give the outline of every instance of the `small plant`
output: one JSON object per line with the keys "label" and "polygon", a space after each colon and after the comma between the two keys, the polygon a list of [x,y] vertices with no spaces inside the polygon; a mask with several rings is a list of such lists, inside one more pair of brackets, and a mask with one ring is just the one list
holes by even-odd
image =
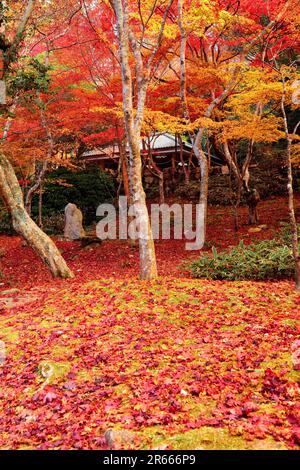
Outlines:
{"label": "small plant", "polygon": [[223,251],[218,253],[215,247],[212,250],[212,255],[204,254],[200,258],[189,266],[195,278],[204,278],[216,280],[253,280],[276,279],[288,278],[292,276],[294,271],[294,265],[292,251],[290,247],[279,240],[274,239],[245,246],[243,242],[229,251]]}
{"label": "small plant", "polygon": [[189,183],[181,183],[177,188],[175,191],[175,196],[185,199],[190,200],[197,200],[199,199],[200,189],[199,182],[195,181],[193,181]]}
{"label": "small plant", "polygon": [[47,233],[51,235],[53,235],[62,234],[64,230],[65,218],[64,213],[56,213],[58,214],[49,215],[43,218],[43,230]]}
{"label": "small plant", "polygon": [[14,230],[12,225],[11,218],[9,214],[6,210],[4,206],[0,203],[0,234],[10,235],[14,234]]}

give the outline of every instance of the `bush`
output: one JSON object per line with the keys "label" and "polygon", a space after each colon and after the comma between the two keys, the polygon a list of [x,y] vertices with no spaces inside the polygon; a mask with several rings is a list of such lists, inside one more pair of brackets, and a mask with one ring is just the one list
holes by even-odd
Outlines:
{"label": "bush", "polygon": [[177,197],[189,200],[198,200],[200,195],[200,183],[197,181],[190,181],[192,182],[188,183],[183,182],[179,184],[174,193]]}
{"label": "bush", "polygon": [[205,278],[215,280],[251,280],[280,279],[292,277],[294,270],[294,263],[291,248],[278,240],[269,240],[245,246],[243,242],[229,251],[225,251],[218,253],[214,247],[212,251],[212,256],[207,254],[203,254],[200,259],[192,263],[190,268],[195,278]]}
{"label": "bush", "polygon": [[[214,205],[232,205],[233,195],[230,186],[230,177],[227,175],[211,175],[210,178],[209,183],[208,200],[209,204]],[[235,189],[233,181],[232,186],[233,192]]]}
{"label": "bush", "polygon": [[[96,212],[98,205],[107,202],[112,202],[115,195],[115,183],[113,177],[96,166],[90,166],[83,170],[75,172],[65,168],[60,168],[48,175],[44,186],[43,205],[43,215],[46,219],[55,215],[64,214],[65,206],[69,203],[74,203],[82,210],[84,217],[84,224],[89,225],[96,220]],[[36,218],[38,213],[38,195],[34,195],[32,210],[33,217]]]}
{"label": "bush", "polygon": [[[285,223],[282,229],[281,230],[280,237],[283,242],[288,245],[290,245],[292,242],[292,237],[291,226],[289,223]],[[297,225],[298,231],[298,236],[300,233],[300,224]]]}
{"label": "bush", "polygon": [[15,233],[12,225],[11,218],[5,207],[1,204],[1,200],[0,203],[0,234],[11,235]]}
{"label": "bush", "polygon": [[46,233],[50,235],[63,234],[64,231],[65,219],[64,213],[60,213],[58,214],[54,214],[43,218],[43,229]]}

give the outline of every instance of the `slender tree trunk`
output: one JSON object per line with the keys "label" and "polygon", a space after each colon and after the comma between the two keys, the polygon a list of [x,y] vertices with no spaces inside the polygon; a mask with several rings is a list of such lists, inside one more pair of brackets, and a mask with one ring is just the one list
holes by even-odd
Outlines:
{"label": "slender tree trunk", "polygon": [[240,226],[239,215],[239,208],[241,203],[242,191],[242,180],[240,179],[236,181],[237,185],[237,192],[234,205],[234,227],[236,231],[238,231]]}
{"label": "slender tree trunk", "polygon": [[[124,148],[121,152],[120,150],[120,154],[122,161],[122,175],[124,191],[126,197],[130,200],[130,189],[129,182],[127,165],[126,156],[126,151]],[[120,144],[120,148],[121,150],[121,145],[123,144]]]}
{"label": "slender tree trunk", "polygon": [[237,193],[235,199],[232,203],[234,212],[234,224],[235,230],[239,230],[239,220],[238,209],[240,205],[242,191],[243,183],[243,178],[239,168],[236,163],[230,151],[229,146],[227,140],[224,143],[224,153],[225,159],[232,175],[233,175],[236,182],[237,188]]}
{"label": "slender tree trunk", "polygon": [[116,203],[118,202],[123,185],[123,174],[122,161],[123,160],[119,159],[118,164],[117,177],[118,187],[116,195]]}
{"label": "slender tree trunk", "polygon": [[185,160],[184,162],[183,153],[183,143],[181,137],[179,137],[180,147],[180,160],[182,165],[183,173],[184,173],[185,183],[188,184],[190,183],[190,171],[189,167],[187,167]]}
{"label": "slender tree trunk", "polygon": [[[208,193],[208,188],[209,168],[208,159],[203,150],[202,145],[203,136],[206,129],[204,127],[200,127],[194,140],[193,145],[193,149],[199,163],[201,175],[200,196],[200,207],[203,221],[201,225],[205,226],[201,229],[204,236],[203,244],[205,242],[206,230],[207,217]],[[225,99],[226,99],[235,86],[238,72],[236,68],[231,80],[227,86],[222,93],[222,94],[215,98],[213,100],[207,108],[204,114],[204,117],[209,118],[211,117],[215,108]]]}
{"label": "slender tree trunk", "polygon": [[36,182],[31,187],[28,191],[25,200],[25,206],[27,213],[28,211],[29,216],[31,216],[32,204],[32,200],[35,193],[41,188],[45,174],[47,170],[48,161],[44,161],[41,166],[37,172]]}
{"label": "slender tree trunk", "polygon": [[149,146],[149,159],[154,170],[154,171],[151,173],[158,178],[159,194],[159,200],[160,204],[164,204],[165,200],[164,181],[164,174],[162,170],[158,167],[154,160],[152,156],[151,148]]}
{"label": "slender tree trunk", "polygon": [[[58,249],[49,237],[35,224],[26,211],[22,192],[13,168],[7,158],[0,152],[0,193],[11,215],[14,229],[20,234],[40,257],[48,267],[54,277],[70,278],[75,276],[70,270]],[[27,0],[24,10],[16,30],[15,36],[11,42],[3,61],[3,81],[6,82],[6,74],[19,49],[24,37],[24,33],[28,22],[33,10],[34,4],[34,0]],[[7,136],[12,122],[10,117],[5,124],[2,139],[5,140]],[[12,105],[11,109],[15,109],[18,101],[18,96],[16,96]],[[4,24],[4,33],[5,31],[5,22]]]}
{"label": "slender tree trunk", "polygon": [[160,204],[164,204],[165,200],[164,187],[164,175],[163,171],[160,171],[159,176],[159,198]]}
{"label": "slender tree trunk", "polygon": [[54,277],[69,278],[74,277],[58,249],[52,241],[33,221],[28,214],[24,206],[23,195],[14,171],[11,165],[4,155],[0,153],[0,193],[11,215],[13,226],[17,233],[21,235],[48,267]]}
{"label": "slender tree trunk", "polygon": [[290,222],[292,234],[292,246],[293,254],[295,265],[295,284],[296,290],[300,292],[300,261],[298,239],[298,230],[296,218],[295,213],[294,198],[293,183],[293,173],[291,160],[292,140],[289,133],[288,122],[285,107],[286,93],[286,89],[285,80],[283,76],[283,89],[281,106],[287,142],[287,159],[288,179],[287,183],[288,195],[288,201]]}
{"label": "slender tree trunk", "polygon": [[43,213],[42,215],[43,209],[43,184],[41,184],[39,190],[39,196],[38,213],[38,224],[41,229],[43,229]]}
{"label": "slender tree trunk", "polygon": [[[124,190],[125,195],[130,206],[132,205],[133,201],[132,197],[132,193],[130,185],[128,170],[127,154],[126,147],[126,142],[120,140],[118,143],[119,149],[120,158],[121,158],[123,184]],[[129,240],[131,248],[136,246],[136,242],[133,238]],[[132,216],[128,216],[128,223],[129,225],[133,222],[133,218]]]}
{"label": "slender tree trunk", "polygon": [[176,159],[174,155],[172,156],[171,165],[171,177],[172,187],[171,191],[173,195],[174,191],[176,184]]}
{"label": "slender tree trunk", "polygon": [[[209,167],[207,158],[202,148],[202,140],[204,133],[204,129],[200,129],[195,139],[193,135],[191,137],[195,154],[198,160],[201,175],[199,204],[201,212],[201,222],[199,225],[200,235],[203,245],[206,238],[207,214],[208,194],[208,179]],[[178,0],[178,23],[180,31],[180,95],[183,115],[187,123],[190,122],[186,89],[186,57],[187,35],[186,29],[184,28],[183,17],[183,0]],[[187,184],[189,181],[189,173],[184,164],[182,152],[182,140],[181,142],[181,153],[180,155],[186,182]]]}
{"label": "slender tree trunk", "polygon": [[157,275],[157,270],[154,244],[146,202],[146,198],[142,183],[142,166],[140,154],[140,139],[136,136],[134,136],[133,140],[129,142],[131,158],[130,159],[130,169],[133,192],[133,202],[135,210],[135,214],[138,222],[139,235],[140,269],[140,278],[146,280],[156,279]]}
{"label": "slender tree trunk", "polygon": [[202,217],[201,218],[201,224],[199,225],[200,235],[203,245],[206,239],[207,221],[208,195],[208,191],[209,185],[208,181],[209,177],[209,170],[208,161],[206,156],[202,148],[202,141],[203,131],[201,132],[199,131],[195,140],[194,145],[194,151],[199,163],[200,171],[201,175],[199,204]]}
{"label": "slender tree trunk", "polygon": [[[123,108],[126,133],[129,147],[129,171],[135,214],[138,224],[138,233],[140,260],[140,279],[149,280],[157,278],[157,269],[154,243],[150,223],[145,194],[142,183],[142,164],[140,148],[141,138],[141,131],[147,88],[149,81],[149,72],[144,73],[142,57],[139,47],[134,37],[130,35],[128,21],[128,5],[126,1],[123,6],[121,0],[112,0],[112,2],[117,21],[117,27],[119,42],[119,50],[121,66],[122,80]],[[131,42],[133,46],[136,63],[137,84],[138,92],[138,100],[136,117],[134,117],[133,96],[133,88],[132,77],[129,60],[129,35],[131,38]]]}
{"label": "slender tree trunk", "polygon": [[190,122],[190,118],[187,99],[186,84],[186,58],[187,36],[187,32],[184,26],[183,17],[183,6],[184,0],[178,0],[178,24],[180,32],[180,96],[182,108],[183,116],[187,122]]}
{"label": "slender tree trunk", "polygon": [[[180,97],[182,109],[182,113],[186,123],[190,123],[190,117],[188,105],[187,94],[187,85],[186,62],[186,56],[187,38],[188,40],[187,32],[184,26],[183,12],[183,8],[184,0],[178,0],[178,24],[180,32]],[[183,144],[180,136],[180,158],[182,165],[186,184],[189,184],[190,180],[190,168],[186,167],[183,156]],[[190,138],[193,143],[194,140],[194,134],[190,133]]]}

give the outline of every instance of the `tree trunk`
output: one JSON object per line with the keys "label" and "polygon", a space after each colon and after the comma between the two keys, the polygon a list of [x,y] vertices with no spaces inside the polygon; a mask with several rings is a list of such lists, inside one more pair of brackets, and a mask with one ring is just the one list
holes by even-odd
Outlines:
{"label": "tree trunk", "polygon": [[47,160],[42,163],[40,168],[36,170],[36,181],[33,185],[28,191],[25,200],[25,206],[27,213],[28,211],[29,216],[31,216],[32,205],[32,201],[33,197],[36,193],[41,188],[45,174],[47,170],[48,163]]}
{"label": "tree trunk", "polygon": [[288,122],[285,107],[286,93],[286,89],[285,80],[282,76],[283,82],[283,87],[282,100],[281,105],[287,142],[287,159],[288,179],[287,183],[288,195],[288,201],[290,222],[292,234],[292,247],[295,266],[295,287],[298,292],[300,292],[300,261],[298,239],[298,230],[296,218],[295,213],[294,202],[293,179],[293,175],[291,159],[292,143],[292,139],[289,133]]}
{"label": "tree trunk", "polygon": [[171,182],[172,186],[171,191],[173,195],[176,185],[176,160],[174,155],[172,155],[171,166]]}
{"label": "tree trunk", "polygon": [[242,191],[242,181],[243,180],[239,179],[237,181],[236,179],[237,187],[237,192],[234,205],[234,227],[236,231],[238,231],[240,226],[239,217],[239,208],[241,203]]}
{"label": "tree trunk", "polygon": [[159,175],[159,198],[160,204],[164,204],[165,200],[164,187],[164,174],[162,170]]}
{"label": "tree trunk", "polygon": [[182,166],[183,172],[184,174],[185,184],[189,184],[190,182],[190,169],[186,164],[183,157],[183,143],[181,137],[179,137],[180,147],[180,159]]}
{"label": "tree trunk", "polygon": [[[126,146],[126,142],[119,140],[118,144],[120,157],[122,162],[122,177],[123,181],[124,193],[130,206],[131,206],[133,202],[132,197],[132,189],[130,185],[128,170],[127,151]],[[130,239],[129,242],[131,247],[135,247],[136,243],[135,239]],[[128,225],[132,224],[133,218],[132,216],[128,216]]]}
{"label": "tree trunk", "polygon": [[129,141],[130,153],[130,170],[133,192],[133,201],[136,217],[139,222],[139,242],[140,264],[140,278],[146,280],[156,279],[157,275],[157,269],[154,244],[146,202],[146,198],[142,183],[142,165],[140,153],[140,139],[136,136],[134,136],[133,141]]}
{"label": "tree trunk", "polygon": [[122,175],[124,191],[126,197],[130,200],[130,190],[129,183],[127,166],[126,157],[126,150],[121,152],[120,153],[122,161]]}
{"label": "tree trunk", "polygon": [[43,229],[43,213],[42,215],[43,209],[43,186],[42,183],[39,189],[39,195],[38,212],[38,224],[41,229]]}
{"label": "tree trunk", "polygon": [[243,185],[243,177],[237,164],[230,151],[229,146],[227,141],[225,141],[223,146],[225,159],[230,170],[231,174],[234,178],[236,182],[237,189],[237,193],[235,197],[235,201],[232,202],[233,206],[234,214],[234,227],[236,231],[239,229],[239,220],[238,209],[240,205],[241,198]]}
{"label": "tree trunk", "polygon": [[199,163],[201,175],[199,204],[202,216],[201,223],[199,228],[200,234],[200,239],[203,245],[206,239],[207,221],[208,194],[209,168],[207,158],[201,147],[201,143],[197,142],[197,138],[194,146],[194,150]]}
{"label": "tree trunk", "polygon": [[164,204],[165,200],[164,179],[164,174],[163,170],[161,170],[154,160],[152,153],[150,134],[148,137],[148,157],[150,165],[150,167],[149,168],[153,175],[158,178],[159,194],[159,200],[160,204]]}
{"label": "tree trunk", "polygon": [[129,149],[129,172],[135,215],[138,222],[138,232],[140,263],[140,278],[146,280],[156,279],[157,275],[157,269],[154,243],[150,223],[145,194],[142,183],[142,163],[140,150],[141,136],[141,132],[147,88],[149,81],[149,64],[147,73],[144,72],[141,52],[135,38],[131,34],[131,41],[134,52],[136,67],[138,95],[138,102],[136,112],[136,116],[134,118],[133,93],[133,88],[132,77],[129,60],[129,34],[130,36],[128,21],[128,3],[124,1],[124,7],[120,0],[113,0],[114,11],[117,19],[117,27],[119,42],[119,52],[121,65],[122,79],[123,108],[126,133]]}
{"label": "tree trunk", "polygon": [[186,82],[186,56],[187,38],[187,34],[186,30],[184,26],[183,17],[183,0],[178,0],[178,24],[180,32],[180,97],[183,115],[183,116],[187,123],[191,122],[189,114],[187,97]]}
{"label": "tree trunk", "polygon": [[[202,145],[202,140],[204,135],[205,129],[204,127],[200,127],[197,133],[196,137],[193,142],[193,149],[199,163],[201,175],[200,196],[200,207],[202,218],[202,223],[199,225],[205,225],[201,229],[204,237],[203,242],[204,244],[206,234],[208,195],[208,188],[209,168],[208,159],[203,150]],[[222,94],[215,98],[213,100],[207,108],[204,114],[204,117],[209,118],[211,117],[215,108],[229,95],[231,91],[234,87],[236,83],[237,69],[235,69],[231,80],[227,86],[222,93]]]}
{"label": "tree trunk", "polygon": [[33,221],[28,214],[24,206],[23,195],[14,171],[11,165],[4,155],[0,154],[0,193],[11,215],[13,226],[17,233],[21,235],[48,267],[54,277],[69,278],[74,277],[58,249],[53,242]]}

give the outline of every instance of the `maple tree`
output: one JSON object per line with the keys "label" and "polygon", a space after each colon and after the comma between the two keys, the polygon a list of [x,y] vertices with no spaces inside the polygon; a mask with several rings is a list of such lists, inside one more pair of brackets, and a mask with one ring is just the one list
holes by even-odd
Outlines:
{"label": "maple tree", "polygon": [[[141,138],[154,132],[167,130],[178,135],[188,134],[201,169],[200,188],[200,205],[202,209],[202,237],[205,241],[209,176],[209,164],[204,145],[209,149],[211,143],[229,166],[237,182],[236,213],[235,222],[238,227],[237,211],[243,189],[249,190],[249,170],[256,142],[275,142],[283,136],[278,117],[267,109],[269,104],[264,92],[276,93],[270,74],[266,70],[266,63],[295,47],[298,33],[293,20],[287,12],[296,11],[299,2],[271,2],[268,8],[253,9],[248,2],[188,2],[178,2],[114,4],[109,5],[99,2],[69,3],[79,7],[66,29],[54,28],[49,37],[38,40],[32,51],[44,53],[45,46],[53,60],[52,89],[59,89],[56,99],[40,96],[45,122],[36,126],[43,135],[37,148],[30,142],[31,149],[26,153],[43,153],[46,137],[52,158],[59,148],[53,144],[63,136],[71,136],[73,155],[79,145],[93,146],[108,142],[117,142],[121,159],[121,171],[126,193],[140,210],[139,219],[145,231],[140,238],[141,262],[141,277],[155,277],[156,269],[154,249],[142,185]],[[30,200],[33,193],[39,189],[49,156],[38,164],[37,179],[27,193],[27,209],[30,210]],[[150,151],[148,168],[158,177],[160,186],[160,201],[164,200],[163,172],[156,166]],[[120,32],[117,38],[112,26],[122,23],[125,17],[125,53],[121,54]],[[248,140],[248,150],[241,167],[237,164],[236,147]],[[25,144],[12,135],[6,149],[11,155],[20,143],[20,154]],[[167,96],[157,101],[171,82],[175,96]],[[28,120],[25,109],[19,121],[21,128]],[[174,104],[179,101],[182,112],[174,111]],[[182,167],[188,181],[189,171],[183,161]],[[58,101],[61,108],[61,114],[55,113]],[[122,105],[127,119],[123,124]],[[57,18],[52,11],[54,25]],[[128,144],[129,156],[125,153]],[[174,68],[178,56],[180,61]],[[132,149],[137,153],[135,158]]]}
{"label": "maple tree", "polygon": [[[28,0],[25,5],[23,10],[21,9],[21,17],[16,21],[17,16],[16,13],[22,5],[17,2],[12,6],[5,3],[1,12],[2,42],[2,79],[6,89],[10,79],[15,86],[19,78],[20,82],[15,91],[12,102],[7,108],[8,114],[3,126],[2,142],[6,140],[12,124],[12,119],[10,114],[16,110],[19,98],[19,94],[22,89],[31,89],[35,86],[25,74],[22,78],[16,63],[22,67],[22,61],[19,61],[22,49],[24,54],[27,45],[24,42],[26,35],[26,29],[30,21],[34,19],[34,13],[42,13],[45,7],[43,3],[37,5],[33,0]],[[48,266],[54,276],[63,277],[72,277],[73,273],[69,269],[67,265],[53,241],[40,230],[30,217],[25,208],[23,196],[20,186],[13,168],[8,158],[1,151],[0,158],[0,169],[1,177],[0,182],[1,194],[11,214],[13,225],[16,231],[21,234]],[[29,62],[33,65],[32,59],[29,55]],[[33,9],[37,7],[38,12]],[[25,56],[25,63],[28,59]]]}
{"label": "maple tree", "polygon": [[[293,2],[269,5],[268,12],[255,12],[255,16],[251,15],[252,11],[244,10],[245,4],[242,2],[237,5],[233,2],[225,3],[219,2],[220,10],[216,9],[214,4],[191,2],[185,3],[178,1],[178,14],[180,33],[180,96],[184,118],[190,123],[191,116],[187,94],[187,86],[186,59],[188,39],[190,35],[191,49],[198,66],[205,67],[204,74],[204,80],[209,73],[217,78],[210,85],[210,102],[205,108],[201,107],[202,115],[206,118],[211,118],[219,106],[224,104],[231,94],[236,92],[236,88],[241,80],[241,75],[247,67],[256,61],[256,65],[267,60],[270,52],[276,55],[286,48],[288,44],[295,43],[297,34],[291,37],[291,25],[295,24],[286,15],[288,8],[292,6]],[[205,238],[208,186],[208,161],[202,147],[204,138],[207,133],[207,125],[199,128],[192,138],[195,153],[198,159],[201,171],[200,203],[203,208],[204,231],[203,240]],[[239,203],[243,180],[248,176],[249,167],[254,140],[250,138],[249,151],[241,172],[237,168],[226,141],[224,143],[224,155],[225,159],[237,178],[238,184],[237,205]],[[282,39],[279,46],[276,42],[279,29]],[[235,38],[238,42],[239,52],[234,52]],[[240,130],[240,138],[248,138],[243,133],[241,123]],[[223,38],[226,33],[231,39],[226,43]],[[243,42],[239,41],[242,30],[245,38]],[[265,13],[265,24],[259,21]],[[261,112],[259,101],[257,107],[257,113]],[[284,16],[286,24],[280,26]],[[299,2],[294,2],[294,7],[299,6]],[[193,25],[196,17],[197,28]],[[260,137],[265,134],[262,130]],[[195,8],[198,13],[195,17]]]}
{"label": "maple tree", "polygon": [[[281,109],[284,122],[284,129],[287,145],[286,157],[288,172],[288,185],[289,207],[289,213],[292,232],[292,244],[295,267],[295,275],[296,289],[300,292],[300,257],[298,239],[298,230],[295,212],[294,189],[294,183],[292,165],[292,153],[293,137],[290,133],[286,109],[288,93],[287,86],[287,80],[293,70],[284,68],[280,70],[282,91],[281,100]],[[294,134],[300,123],[299,120],[294,130]],[[292,105],[294,100],[292,94]]]}
{"label": "maple tree", "polygon": [[[0,3],[1,101],[0,194],[12,216],[17,233],[0,235],[1,290],[0,295],[0,449],[102,449],[299,449],[299,299],[300,276],[297,217],[299,194],[294,190],[293,165],[299,166],[299,72],[296,56],[299,51],[300,0],[271,0],[260,2],[249,0],[82,0],[52,1],[26,0]],[[138,246],[118,240],[67,241],[57,236],[55,244],[30,218],[32,198],[38,192],[41,206],[44,181],[49,170],[63,166],[75,169],[86,161],[80,158],[98,147],[116,151],[115,172],[119,181],[117,196],[123,191],[136,206],[136,216],[141,226]],[[171,171],[175,182],[194,183],[200,191],[201,224],[202,253],[185,251],[185,240],[161,240],[154,245],[143,182],[146,171],[158,179],[160,202],[191,203],[189,193],[182,202],[165,191]],[[259,225],[249,199],[252,228],[241,198],[257,188],[252,162],[263,171],[265,144],[269,146],[274,168],[277,154],[282,153],[288,192],[260,202],[260,218],[264,225]],[[208,189],[221,170],[211,166],[212,154],[227,168],[235,184],[234,228],[226,205],[208,206]],[[166,173],[149,145],[153,135],[167,133],[174,135],[177,161],[174,156]],[[289,277],[295,263],[296,289]],[[52,279],[46,263],[54,276],[73,279]],[[190,151],[183,156],[184,142]]]}
{"label": "maple tree", "polygon": [[[146,100],[152,65],[162,41],[167,20],[173,1],[165,2],[150,2],[150,5],[142,5],[146,12],[141,11],[141,4],[137,2],[140,24],[140,28],[135,32],[133,24],[130,28],[130,16],[137,12],[130,10],[130,4],[126,1],[115,0],[111,2],[116,18],[119,46],[119,51],[121,64],[124,118],[126,133],[130,154],[129,165],[134,207],[139,227],[139,237],[141,272],[141,279],[152,279],[157,277],[157,271],[154,244],[152,237],[151,229],[142,182],[142,165],[140,151],[140,140]],[[129,54],[130,45],[131,46],[134,60],[137,102],[134,108],[133,100],[133,82]],[[157,27],[157,14],[162,8],[165,10]],[[150,51],[145,60],[142,53],[147,49]],[[151,19],[156,18],[156,23]]]}

